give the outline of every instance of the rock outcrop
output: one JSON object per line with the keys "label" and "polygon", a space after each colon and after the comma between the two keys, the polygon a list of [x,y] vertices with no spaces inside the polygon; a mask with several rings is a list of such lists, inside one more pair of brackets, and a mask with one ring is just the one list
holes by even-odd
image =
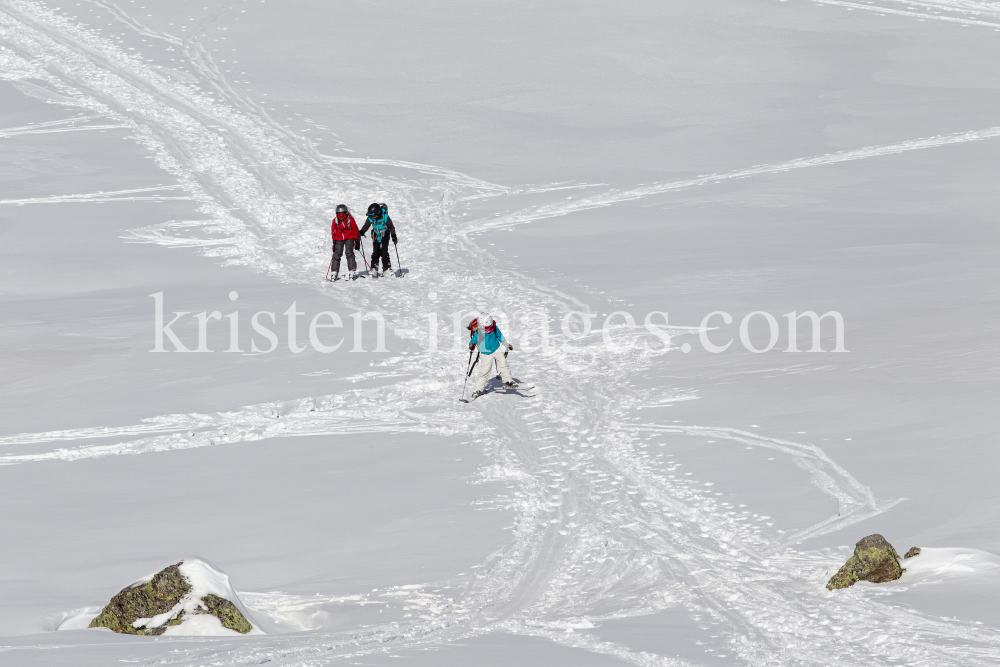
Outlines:
{"label": "rock outcrop", "polygon": [[922,549],[918,547],[912,547],[903,557],[905,559],[920,555]]}
{"label": "rock outcrop", "polygon": [[827,588],[831,590],[850,587],[858,581],[868,581],[874,583],[882,583],[899,579],[903,571],[898,561],[900,556],[888,541],[878,533],[864,538],[857,543],[853,555],[828,582]]}
{"label": "rock outcrop", "polygon": [[[216,617],[222,627],[245,635],[254,628],[232,601],[212,593],[205,592],[183,569],[185,561],[167,567],[150,578],[135,583],[119,592],[90,623],[89,628],[106,627],[115,632],[136,635],[161,635],[174,626],[179,626],[193,617],[204,614]],[[197,560],[199,566],[207,565]]]}

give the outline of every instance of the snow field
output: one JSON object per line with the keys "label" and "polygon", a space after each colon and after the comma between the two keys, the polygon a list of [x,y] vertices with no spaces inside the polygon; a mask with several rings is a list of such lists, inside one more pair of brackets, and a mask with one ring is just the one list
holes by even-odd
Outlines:
{"label": "snow field", "polygon": [[[470,641],[498,632],[534,637],[637,665],[703,664],[601,638],[600,623],[678,611],[713,625],[711,664],[797,665],[991,665],[1000,657],[997,631],[965,620],[934,618],[894,604],[891,595],[909,585],[990,571],[995,557],[970,550],[928,549],[898,585],[830,593],[822,585],[845,557],[841,552],[799,551],[802,542],[858,524],[890,509],[898,499],[884,499],[817,445],[734,428],[635,416],[691,399],[691,392],[664,384],[637,387],[634,379],[665,369],[661,356],[606,347],[596,338],[573,342],[594,359],[584,371],[566,373],[557,355],[518,351],[510,358],[514,376],[537,384],[538,399],[488,397],[468,407],[455,402],[464,369],[446,352],[409,354],[363,378],[376,386],[252,405],[214,414],[156,415],[132,426],[86,427],[2,436],[0,463],[8,466],[61,465],[125,455],[160,456],[209,447],[239,448],[290,438],[403,434],[473,439],[490,460],[477,481],[510,489],[480,502],[514,514],[508,541],[466,574],[443,585],[411,583],[327,596],[267,591],[239,593],[253,612],[268,617],[272,634],[243,640],[213,640],[147,655],[146,664],[322,664]],[[467,303],[471,312],[502,309],[516,321],[538,308],[560,314],[588,306],[513,265],[500,263],[477,243],[478,234],[707,184],[995,139],[997,128],[910,140],[628,189],[583,184],[514,188],[493,184],[451,170],[404,161],[326,156],[232,86],[200,43],[151,30],[113,4],[97,3],[128,29],[169,45],[195,74],[195,81],[168,73],[124,52],[110,40],[37,2],[4,0],[0,17],[4,77],[18,81],[26,92],[83,111],[95,122],[129,129],[177,183],[160,189],[128,190],[43,201],[92,201],[112,197],[184,197],[197,202],[202,218],[141,226],[126,239],[171,248],[192,248],[232,266],[256,267],[277,281],[316,291],[346,309],[380,309],[396,326],[426,337],[426,320],[414,303]],[[406,279],[331,286],[317,282],[326,247],[325,226],[317,224],[336,202],[386,200],[394,219],[407,220]],[[657,449],[711,442],[716,448],[749,448],[789,464],[779,480],[809,502],[792,526],[719,497],[721,482],[688,474],[676,463],[664,465]],[[989,25],[990,4],[909,2],[927,16],[944,9],[965,25]],[[330,621],[334,609],[355,608],[364,625]],[[11,128],[9,134],[74,128],[69,123]],[[390,622],[376,621],[374,610],[384,605],[402,613]],[[5,203],[40,204],[41,198],[22,198]],[[483,205],[499,209],[479,218]],[[80,614],[62,622],[74,629]]]}

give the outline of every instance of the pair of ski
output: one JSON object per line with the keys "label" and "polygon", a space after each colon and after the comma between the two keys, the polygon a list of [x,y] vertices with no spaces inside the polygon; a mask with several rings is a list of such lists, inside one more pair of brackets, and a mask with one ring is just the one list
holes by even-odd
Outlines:
{"label": "pair of ski", "polygon": [[[536,394],[523,393],[528,392],[534,389],[534,386],[524,387],[519,387],[513,388],[508,388],[502,387],[484,392],[483,395],[496,393],[511,394],[515,394],[524,397],[530,398],[536,396]],[[468,398],[470,399],[462,398],[459,400],[464,403],[469,403],[477,399],[474,397]]]}
{"label": "pair of ski", "polygon": [[[334,277],[326,277],[325,280],[327,282],[337,282],[343,280],[352,280],[350,277],[344,277],[336,276]],[[356,275],[353,280],[364,279],[362,278],[374,277],[370,275],[366,276]],[[381,274],[375,277],[383,278],[388,277],[388,274]],[[393,275],[397,275],[394,272]]]}

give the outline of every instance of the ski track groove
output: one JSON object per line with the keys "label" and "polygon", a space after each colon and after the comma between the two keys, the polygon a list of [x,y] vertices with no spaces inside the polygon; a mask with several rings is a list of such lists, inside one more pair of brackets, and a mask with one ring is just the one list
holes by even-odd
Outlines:
{"label": "ski track groove", "polygon": [[46,197],[17,199],[0,199],[0,205],[16,205],[50,203],[101,203],[117,201],[125,201],[129,202],[142,201],[192,200],[191,196],[173,196],[153,195],[135,196],[142,193],[166,191],[178,189],[178,186],[160,186],[155,187],[115,191],[102,191],[93,193],[66,195],[58,195]]}
{"label": "ski track groove", "polygon": [[[892,15],[923,20],[940,21],[968,26],[989,27],[1000,31],[1000,3],[959,0],[920,0],[913,2],[906,0],[883,0],[863,2],[852,2],[844,0],[812,0],[818,4],[875,12],[881,15]],[[904,5],[907,9],[899,9],[899,5]]]}
{"label": "ski track groove", "polygon": [[[374,653],[439,645],[492,632],[532,635],[644,666],[681,667],[690,663],[599,640],[595,634],[571,631],[577,621],[623,618],[675,607],[712,618],[726,638],[717,644],[749,665],[991,665],[1000,660],[1000,633],[969,624],[932,619],[884,601],[889,591],[826,591],[823,584],[840,555],[795,551],[794,545],[890,508],[818,447],[723,427],[635,424],[621,417],[632,410],[691,398],[665,390],[639,395],[625,379],[650,368],[657,357],[636,351],[607,350],[593,340],[574,343],[554,335],[557,350],[574,345],[594,355],[587,373],[562,373],[559,354],[521,353],[517,368],[530,367],[539,378],[539,401],[485,401],[460,409],[450,394],[463,370],[454,366],[454,352],[430,352],[400,360],[393,373],[422,379],[316,397],[255,405],[224,413],[159,416],[128,427],[77,429],[0,437],[0,447],[18,449],[65,441],[82,445],[0,455],[1,465],[151,453],[281,437],[345,433],[343,414],[383,415],[355,432],[471,433],[473,417],[494,433],[481,444],[494,463],[482,470],[482,481],[504,481],[510,493],[483,504],[515,510],[510,542],[454,587],[451,600],[414,586],[362,594],[361,602],[387,601],[424,610],[420,617],[354,632],[259,636],[250,641],[208,640],[147,661],[151,665],[317,665]],[[152,30],[111,2],[93,0],[128,30],[178,46],[199,83],[217,92],[221,101],[121,50],[98,34],[28,0],[0,0],[0,78],[39,81],[21,90],[128,128],[198,206],[202,218],[135,229],[127,240],[198,248],[206,255],[265,271],[284,282],[313,285],[328,246],[324,221],[338,201],[389,200],[411,238],[424,255],[406,259],[414,274],[436,267],[433,289],[445,301],[504,311],[516,319],[542,307],[557,312],[586,308],[579,300],[500,267],[490,267],[492,281],[478,280],[491,258],[469,238],[472,233],[728,180],[998,137],[1000,128],[867,148],[621,191],[613,190],[463,224],[451,217],[460,202],[599,186],[575,183],[510,189],[442,168],[401,161],[330,157],[271,118],[264,107],[232,89],[196,36],[227,11],[204,20],[186,40]],[[751,521],[648,454],[641,437],[714,439],[771,450],[796,462],[818,489],[837,503],[838,514],[788,536]],[[316,286],[351,307],[378,307],[400,326],[424,332],[424,322],[409,306],[432,288],[414,281],[355,285],[350,294]],[[917,2],[915,6],[979,16],[999,14],[995,2]],[[247,593],[247,599],[277,609],[310,609],[317,600],[274,593]],[[372,167],[392,172],[392,178],[362,171]],[[43,124],[4,132],[42,132]],[[431,244],[430,229],[440,230],[443,240]]]}
{"label": "ski track groove", "polygon": [[776,174],[801,169],[898,154],[911,151],[992,139],[1000,136],[1000,125],[982,130],[905,141],[896,144],[868,147],[807,158],[796,159],[774,164],[756,166],[724,173],[646,186],[628,190],[612,190],[586,198],[533,207],[503,216],[469,223],[462,231],[465,235],[498,229],[504,229],[538,220],[563,216],[571,213],[608,206],[699,186],[762,175]]}
{"label": "ski track groove", "polygon": [[128,129],[128,125],[76,125],[73,121],[77,119],[71,119],[37,124],[38,125],[0,129],[0,138],[10,138],[15,136],[73,132],[82,131],[98,131],[112,129]]}

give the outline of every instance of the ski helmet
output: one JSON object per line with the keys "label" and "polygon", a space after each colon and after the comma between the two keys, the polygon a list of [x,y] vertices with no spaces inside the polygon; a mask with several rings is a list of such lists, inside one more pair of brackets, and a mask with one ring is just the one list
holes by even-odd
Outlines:
{"label": "ski helmet", "polygon": [[484,329],[487,332],[492,332],[495,328],[495,322],[491,315],[485,315],[482,317]]}
{"label": "ski helmet", "polygon": [[367,210],[367,216],[375,218],[381,216],[382,210],[378,203],[372,203]]}
{"label": "ski helmet", "polygon": [[466,328],[471,331],[477,328],[479,324],[479,322],[478,318],[474,318],[469,324]]}
{"label": "ski helmet", "polygon": [[343,204],[339,204],[336,208],[336,212],[338,215],[343,214],[348,214],[349,210],[347,206]]}

